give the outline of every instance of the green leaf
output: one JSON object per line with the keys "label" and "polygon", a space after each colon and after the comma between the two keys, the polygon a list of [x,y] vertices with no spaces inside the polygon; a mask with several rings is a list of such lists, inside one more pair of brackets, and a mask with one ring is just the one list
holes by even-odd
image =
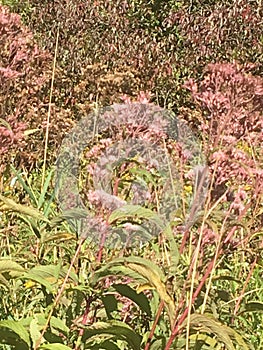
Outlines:
{"label": "green leaf", "polygon": [[93,347],[86,347],[85,345],[85,349],[96,350],[120,350],[124,348],[120,348],[115,344],[111,341],[109,339],[98,344],[90,345]]}
{"label": "green leaf", "polygon": [[65,345],[58,343],[53,343],[51,344],[47,344],[40,346],[40,349],[51,350],[72,350],[72,349]]}
{"label": "green leaf", "polygon": [[12,211],[29,216],[37,220],[41,220],[46,222],[50,221],[38,210],[34,208],[29,206],[23,205],[17,203],[11,199],[4,196],[3,197],[0,193],[0,208],[3,212],[4,210],[8,211]]}
{"label": "green leaf", "polygon": [[52,218],[51,223],[51,227],[54,227],[61,223],[61,222],[66,221],[71,219],[75,219],[77,220],[88,217],[87,216],[87,210],[82,208],[73,208],[75,209],[63,210],[63,213]]}
{"label": "green leaf", "polygon": [[153,211],[147,208],[145,208],[139,205],[125,205],[113,211],[109,218],[109,223],[111,224],[117,221],[122,220],[120,221],[125,220],[125,221],[129,218],[135,218],[144,219],[152,221],[156,224],[162,229],[164,228],[163,222],[159,216]]}
{"label": "green leaf", "polygon": [[124,259],[124,264],[141,275],[148,280],[148,283],[158,292],[159,296],[164,302],[167,309],[168,315],[172,325],[174,321],[175,309],[175,305],[173,300],[167,291],[165,283],[164,284],[165,277],[161,269],[156,265],[150,261],[139,257],[129,257]]}
{"label": "green leaf", "polygon": [[51,317],[50,326],[53,328],[60,331],[61,332],[65,334],[68,334],[70,330],[67,326],[64,321],[60,319],[53,316]]}
{"label": "green leaf", "polygon": [[242,350],[249,350],[249,348],[242,337],[233,329],[227,326],[222,324],[211,315],[195,314],[190,315],[190,324],[191,328],[195,328],[198,332],[203,333],[212,334],[216,336],[218,340],[224,344],[228,350],[236,350],[234,343],[238,344]]}
{"label": "green leaf", "polygon": [[145,278],[136,272],[127,267],[122,264],[116,265],[116,266],[109,264],[107,264],[107,265],[103,267],[96,271],[90,282],[91,282],[91,286],[95,286],[98,282],[101,279],[108,276],[126,276],[131,278],[139,283],[143,284],[147,282],[146,278]]}
{"label": "green leaf", "polygon": [[8,273],[13,277],[21,275],[21,273],[25,271],[25,269],[17,263],[11,260],[0,260],[0,274],[2,274],[6,272],[10,272]]}
{"label": "green leaf", "polygon": [[40,313],[35,313],[33,317],[29,317],[19,320],[19,323],[26,328],[30,327],[30,324],[34,318],[37,322],[41,329],[45,325],[47,320],[44,314]]}
{"label": "green leaf", "polygon": [[40,228],[36,220],[30,217],[18,213],[18,218],[19,216],[20,220],[27,224],[33,234],[37,236],[37,238],[41,238],[41,235]]}
{"label": "green leaf", "polygon": [[165,344],[165,343],[164,339],[159,339],[157,340],[153,340],[153,342],[151,346],[150,347],[151,350],[159,350],[164,348]]}
{"label": "green leaf", "polygon": [[24,180],[19,173],[13,166],[11,163],[10,167],[12,171],[13,171],[15,175],[18,179],[23,188],[28,194],[30,198],[30,199],[35,206],[37,206],[37,200],[35,195],[31,188],[28,186],[27,185]]}
{"label": "green leaf", "polygon": [[146,313],[149,316],[151,316],[151,311],[148,298],[142,293],[138,293],[132,288],[126,284],[116,284],[112,286],[119,294],[128,298],[138,305],[142,311]]}
{"label": "green leaf", "polygon": [[233,281],[239,284],[241,283],[241,281],[234,277],[229,275],[216,275],[218,276],[214,276],[213,279],[214,280],[226,280]]}
{"label": "green leaf", "polygon": [[49,185],[50,185],[52,176],[53,176],[54,170],[55,169],[51,169],[51,170],[45,180],[42,191],[39,198],[37,203],[37,207],[38,209],[42,208],[43,204],[45,203],[45,199]]}
{"label": "green leaf", "polygon": [[137,167],[135,167],[130,169],[130,173],[136,176],[136,181],[137,181],[141,184],[142,184],[146,187],[147,187],[147,183],[150,183],[154,185],[156,184],[156,174],[155,176],[149,171],[148,170]]}
{"label": "green leaf", "polygon": [[105,310],[107,314],[108,319],[112,319],[113,317],[111,315],[112,312],[117,310],[118,308],[118,303],[114,295],[110,294],[107,294],[103,296],[102,295],[101,299],[104,305],[105,309]]}
{"label": "green leaf", "polygon": [[[134,267],[134,264],[142,267],[144,268],[143,272],[142,270],[138,273],[148,280],[147,271],[147,270],[151,271],[156,275],[158,275],[160,280],[164,281],[165,280],[165,276],[162,270],[155,264],[151,261],[144,258],[139,257],[135,256],[129,256],[131,257],[127,257],[119,258],[115,259],[110,262],[109,265],[124,265],[127,267],[131,268],[131,266]],[[132,269],[136,271],[135,267]]]}
{"label": "green leaf", "polygon": [[[189,344],[191,349],[210,350],[214,349],[215,350],[221,350],[222,348],[222,344],[217,341],[217,340],[206,334],[203,334],[199,332],[194,334],[190,335],[189,340]],[[176,342],[175,347],[171,348],[175,350],[182,349],[184,350],[186,347],[186,339],[185,335],[180,337],[179,337],[177,341]]]}
{"label": "green leaf", "polygon": [[[175,310],[175,305],[173,300],[170,296],[166,289],[166,286],[164,282],[165,276],[160,268],[152,262],[144,258],[131,256],[132,257],[127,257],[115,259],[108,263],[104,269],[103,273],[108,272],[110,275],[112,272],[112,267],[117,267],[119,273],[123,272],[127,276],[126,271],[130,277],[129,269],[136,273],[133,278],[138,282],[145,284],[145,280],[149,285],[149,286],[157,290],[160,298],[164,301],[171,322],[172,324],[174,320]],[[94,279],[98,279],[97,275]],[[100,278],[101,276],[101,271],[100,272]],[[138,276],[138,278],[135,277]]]}
{"label": "green leaf", "polygon": [[170,254],[171,262],[170,269],[172,273],[175,273],[180,259],[180,255],[178,247],[176,242],[170,225],[168,225],[163,232],[163,233],[167,240],[169,244],[170,248]]}
{"label": "green leaf", "polygon": [[5,120],[2,118],[0,118],[0,125],[2,125],[10,131],[12,131],[11,125]]}
{"label": "green leaf", "polygon": [[55,241],[60,241],[62,242],[70,240],[76,240],[76,235],[68,232],[59,232],[53,235],[50,235],[43,240],[45,243]]}
{"label": "green leaf", "polygon": [[[4,321],[0,321],[0,328],[6,328],[15,333],[19,339],[21,339],[29,348],[30,346],[30,338],[28,333],[25,328],[21,325],[20,325],[19,321],[9,320],[2,320]],[[0,339],[0,342],[4,343],[5,340],[2,336],[2,339]]]}
{"label": "green leaf", "polygon": [[23,274],[21,278],[27,279],[38,283],[46,287],[47,290],[52,293],[54,292],[54,288],[58,280],[59,276],[59,274],[60,266],[52,265],[48,265],[46,266],[36,266],[29,271]]}
{"label": "green leaf", "polygon": [[130,347],[135,350],[141,349],[140,348],[141,340],[141,336],[136,333],[135,333],[133,329],[123,322],[114,320],[106,322],[97,322],[93,324],[89,327],[85,327],[86,332],[84,334],[84,339],[85,341],[92,336],[97,335],[95,336],[102,335],[112,335],[117,339],[127,342]]}
{"label": "green leaf", "polygon": [[24,135],[25,137],[35,133],[41,131],[41,129],[29,129],[24,131]]}
{"label": "green leaf", "polygon": [[225,302],[229,302],[231,298],[229,291],[222,290],[218,289],[216,293],[217,293],[217,297]]}
{"label": "green leaf", "polygon": [[263,303],[261,302],[256,301],[252,301],[247,303],[244,305],[244,310],[241,310],[241,314],[245,312],[262,312],[263,310]]}
{"label": "green leaf", "polygon": [[9,284],[8,279],[6,279],[0,272],[0,283],[1,285],[9,288]]}
{"label": "green leaf", "polygon": [[30,323],[29,330],[31,339],[32,339],[33,346],[34,348],[36,344],[41,337],[41,333],[39,329],[39,326],[37,318],[33,318]]}

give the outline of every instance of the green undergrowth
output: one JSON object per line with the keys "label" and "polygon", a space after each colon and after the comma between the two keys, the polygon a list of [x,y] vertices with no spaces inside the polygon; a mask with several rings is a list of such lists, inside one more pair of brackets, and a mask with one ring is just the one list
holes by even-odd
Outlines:
{"label": "green undergrowth", "polygon": [[[261,272],[262,266],[261,250],[258,246],[258,256],[255,247],[260,237],[252,237],[244,246],[223,245],[218,241],[206,242],[205,228],[209,226],[220,235],[220,216],[216,207],[201,217],[190,231],[182,253],[182,237],[180,233],[175,235],[171,225],[164,227],[161,235],[141,247],[117,250],[105,248],[100,262],[97,257],[100,249],[89,242],[83,242],[72,268],[70,264],[77,248],[78,240],[65,222],[60,222],[52,188],[53,169],[49,171],[42,190],[39,174],[30,175],[16,171],[13,167],[12,176],[6,183],[5,191],[1,197],[1,248],[0,271],[1,314],[0,329],[1,349],[183,349],[222,349],[260,349],[262,334],[261,328],[263,304],[262,292],[263,288]],[[131,205],[126,214],[132,219],[134,212]],[[120,215],[116,209],[114,216]]]}

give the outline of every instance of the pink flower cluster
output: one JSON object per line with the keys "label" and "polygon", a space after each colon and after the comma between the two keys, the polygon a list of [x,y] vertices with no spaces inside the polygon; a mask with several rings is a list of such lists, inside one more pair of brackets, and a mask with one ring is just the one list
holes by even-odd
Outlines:
{"label": "pink flower cluster", "polygon": [[204,78],[200,83],[190,80],[184,86],[191,91],[194,100],[204,116],[201,122],[200,128],[204,135],[208,135],[206,146],[206,152],[209,158],[211,172],[215,173],[215,187],[225,183],[232,184],[250,184],[252,187],[255,182],[262,182],[263,180],[259,154],[262,152],[263,132],[263,78],[252,75],[251,71],[255,66],[251,64],[241,66],[236,63],[215,63],[207,66]]}
{"label": "pink flower cluster", "polygon": [[26,128],[26,124],[18,121],[16,116],[12,115],[11,115],[6,118],[6,121],[1,121],[0,119],[0,155],[5,153],[8,152],[10,146],[22,140],[24,136],[24,131]]}
{"label": "pink flower cluster", "polygon": [[49,56],[45,51],[39,49],[33,39],[33,35],[22,23],[20,16],[10,12],[9,8],[0,4],[0,103],[1,107],[0,112],[0,154],[6,154],[18,144],[21,146],[21,141],[24,136],[24,131],[27,126],[27,120],[37,104],[36,93],[41,89],[46,78],[43,72],[43,63],[46,62]]}
{"label": "pink flower cluster", "polygon": [[111,212],[120,207],[127,203],[126,202],[118,197],[114,195],[111,195],[102,190],[97,190],[93,191],[91,189],[88,193],[88,199],[90,203],[98,209],[101,209],[106,210]]}

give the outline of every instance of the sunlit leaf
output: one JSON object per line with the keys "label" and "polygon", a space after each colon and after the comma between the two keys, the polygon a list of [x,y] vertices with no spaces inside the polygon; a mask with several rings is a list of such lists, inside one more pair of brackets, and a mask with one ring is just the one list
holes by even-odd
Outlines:
{"label": "sunlit leaf", "polygon": [[37,319],[38,318],[33,318],[30,323],[29,330],[31,339],[34,347],[35,347],[36,344],[41,337],[41,333],[39,329],[39,325]]}
{"label": "sunlit leaf", "polygon": [[237,344],[244,350],[249,350],[248,346],[243,339],[234,329],[224,325],[210,315],[196,314],[197,313],[190,315],[190,327],[195,328],[198,332],[203,333],[212,334],[217,337],[218,340],[223,343],[228,350],[236,350],[235,344]]}
{"label": "sunlit leaf", "polygon": [[140,293],[147,290],[151,290],[155,289],[153,286],[148,283],[144,283],[146,284],[141,284],[137,286],[136,291],[138,295]]}
{"label": "sunlit leaf", "polygon": [[29,130],[25,130],[24,133],[25,136],[28,136],[37,132],[41,131],[41,129],[27,129]]}
{"label": "sunlit leaf", "polygon": [[142,258],[136,257],[132,257],[130,258],[126,258],[125,264],[131,269],[137,272],[141,275],[148,280],[149,284],[156,289],[160,297],[164,301],[170,320],[172,325],[174,321],[175,309],[175,305],[173,300],[167,291],[166,286],[164,282],[164,276],[162,272],[158,266],[147,260]]}
{"label": "sunlit leaf", "polygon": [[71,350],[73,349],[68,347],[68,346],[58,343],[53,343],[51,344],[47,344],[41,345],[39,349],[48,350]]}
{"label": "sunlit leaf", "polygon": [[37,199],[33,191],[30,186],[27,185],[23,178],[20,174],[20,172],[15,169],[11,163],[10,166],[10,167],[12,171],[13,171],[19,182],[21,184],[23,188],[27,193],[28,194],[31,201],[36,207],[37,205]]}
{"label": "sunlit leaf", "polygon": [[69,330],[69,329],[63,320],[60,319],[56,317],[52,316],[51,319],[50,324],[52,328],[59,330],[59,331],[65,333],[63,334],[68,334]]}
{"label": "sunlit leaf", "polygon": [[58,281],[59,275],[59,266],[52,265],[48,265],[46,266],[36,266],[29,271],[25,273],[21,276],[21,278],[36,282],[44,286],[50,293],[54,292],[54,287]]}
{"label": "sunlit leaf", "polygon": [[6,272],[7,272],[12,276],[16,276],[20,274],[26,270],[20,265],[16,262],[11,260],[0,260],[0,273],[2,274]]}
{"label": "sunlit leaf", "polygon": [[21,214],[27,215],[35,219],[40,220],[47,222],[49,222],[49,221],[40,211],[35,208],[26,205],[22,205],[17,203],[11,199],[3,196],[0,193],[0,209],[3,211],[12,211],[17,212]]}
{"label": "sunlit leaf", "polygon": [[153,211],[147,208],[145,208],[139,205],[125,205],[113,211],[109,218],[109,223],[111,223],[115,222],[119,220],[123,220],[123,219],[127,220],[127,218],[137,218],[149,220],[153,221],[161,228],[163,228],[163,223],[159,216]]}
{"label": "sunlit leaf", "polygon": [[52,177],[54,172],[54,169],[51,169],[48,174],[46,178],[41,192],[38,200],[37,207],[38,209],[42,208],[43,204],[45,203],[45,199],[47,194],[48,187],[50,186]]}
{"label": "sunlit leaf", "polygon": [[[135,281],[141,284],[145,284],[148,283],[152,288],[156,289],[160,297],[164,302],[171,322],[174,322],[175,306],[174,302],[169,294],[166,289],[165,280],[165,276],[162,271],[157,265],[150,261],[146,259],[138,257],[133,256],[127,257],[115,259],[108,263],[103,269],[100,273],[100,279],[103,275],[112,274],[113,271],[112,268],[115,267],[115,271],[118,270],[119,274],[130,275],[129,270],[135,271],[135,275],[133,277]],[[98,275],[97,275],[96,279],[98,279]]]}
{"label": "sunlit leaf", "polygon": [[74,240],[76,239],[76,235],[68,232],[59,232],[53,235],[48,236],[44,239],[44,243],[45,242],[60,241],[62,242],[70,240]]}
{"label": "sunlit leaf", "polygon": [[[189,346],[190,349],[215,350],[222,350],[222,344],[215,339],[211,336],[198,332],[197,333],[190,335],[188,340]],[[178,338],[175,343],[175,347],[170,348],[176,350],[181,349],[185,350],[186,346],[186,340],[185,333],[184,335]]]}
{"label": "sunlit leaf", "polygon": [[2,125],[10,131],[12,131],[11,125],[4,119],[2,118],[0,118],[0,125]]}

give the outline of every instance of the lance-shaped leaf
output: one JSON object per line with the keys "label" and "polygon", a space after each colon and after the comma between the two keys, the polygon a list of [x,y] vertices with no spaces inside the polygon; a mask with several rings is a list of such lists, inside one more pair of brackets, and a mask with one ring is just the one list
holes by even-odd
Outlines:
{"label": "lance-shaped leaf", "polygon": [[210,315],[206,315],[194,313],[190,317],[190,327],[198,330],[198,332],[203,333],[212,334],[217,337],[218,341],[223,342],[227,350],[236,350],[236,344],[238,344],[242,350],[249,350],[249,348],[242,337],[233,329],[221,323],[212,316]]}
{"label": "lance-shaped leaf", "polygon": [[110,335],[114,337],[114,339],[124,341],[128,344],[129,348],[136,350],[140,349],[141,340],[141,336],[135,332],[132,328],[125,323],[120,321],[113,320],[106,322],[98,322],[94,323],[89,327],[85,327],[85,331],[83,339],[87,345],[88,339],[94,336],[98,337],[101,335]]}
{"label": "lance-shaped leaf", "polygon": [[41,220],[46,222],[50,222],[49,221],[40,211],[35,208],[29,206],[23,205],[17,203],[11,199],[4,196],[3,197],[0,193],[0,210],[5,211],[12,211],[29,216],[37,220]]}
{"label": "lance-shaped leaf", "polygon": [[134,205],[128,204],[130,205],[124,205],[117,209],[113,211],[109,218],[109,223],[113,223],[117,221],[121,221],[123,220],[127,221],[127,219],[131,218],[144,219],[152,221],[162,229],[164,226],[162,221],[158,214],[151,210],[147,208],[145,208],[139,205]]}
{"label": "lance-shaped leaf", "polygon": [[123,275],[132,277],[137,283],[141,284],[145,284],[150,285],[148,289],[153,288],[158,292],[160,298],[164,301],[169,317],[171,324],[173,324],[175,312],[175,305],[173,300],[169,294],[166,289],[165,280],[165,276],[161,269],[157,265],[150,261],[146,259],[132,256],[133,257],[127,257],[115,259],[110,262],[101,270],[97,271],[94,277],[93,282],[99,279],[108,275],[114,275],[114,272],[118,271],[118,275]]}
{"label": "lance-shaped leaf", "polygon": [[[21,342],[21,349],[29,349],[30,345],[30,339],[29,334],[25,328],[18,322],[20,321],[8,320],[2,320],[4,321],[0,321],[0,343],[13,345],[14,340],[17,343]],[[15,338],[14,336],[15,333]]]}

